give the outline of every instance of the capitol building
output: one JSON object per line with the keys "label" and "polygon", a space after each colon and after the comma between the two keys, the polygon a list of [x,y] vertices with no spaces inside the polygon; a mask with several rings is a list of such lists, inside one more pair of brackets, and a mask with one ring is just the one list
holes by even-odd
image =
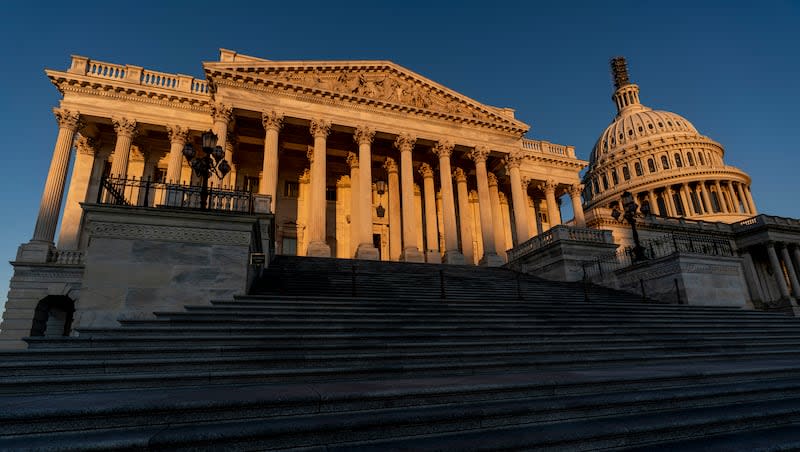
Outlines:
{"label": "capitol building", "polygon": [[[184,300],[245,294],[272,255],[288,255],[460,265],[507,266],[542,277],[565,280],[587,279],[625,290],[667,274],[669,288],[683,302],[700,302],[705,296],[693,288],[710,284],[737,306],[751,308],[796,307],[800,291],[795,269],[800,262],[798,221],[758,215],[747,173],[724,163],[724,146],[700,134],[687,118],[641,105],[638,86],[630,81],[624,58],[612,59],[616,117],[600,136],[588,162],[577,157],[574,147],[527,136],[530,126],[517,119],[513,107],[485,105],[390,61],[272,61],[222,49],[218,61],[203,62],[203,78],[73,56],[67,69],[45,72],[62,97],[54,111],[59,130],[32,239],[19,248],[0,335],[1,346],[18,347],[28,334],[68,334],[77,326],[113,326],[119,318],[148,317],[154,310],[181,307]],[[650,263],[629,266],[637,271],[680,253],[692,253],[691,272],[680,265],[628,276],[623,250],[633,244],[630,227],[617,216],[625,192],[633,194]],[[615,276],[587,274],[587,269],[602,269],[609,259],[616,259]],[[574,218],[562,218],[561,205],[570,203]],[[197,275],[214,270],[212,285]],[[707,275],[690,281],[688,273]],[[658,250],[671,242],[669,254]]]}

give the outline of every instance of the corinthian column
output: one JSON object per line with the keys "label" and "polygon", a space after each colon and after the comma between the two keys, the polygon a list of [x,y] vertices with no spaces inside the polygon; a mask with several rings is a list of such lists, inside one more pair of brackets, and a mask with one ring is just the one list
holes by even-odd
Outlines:
{"label": "corinthian column", "polygon": [[707,188],[704,181],[700,181],[698,184],[700,188],[702,197],[705,205],[705,210],[707,214],[713,214],[714,212],[713,205],[709,196]]}
{"label": "corinthian column", "polygon": [[752,210],[744,193],[743,184],[737,182],[736,188],[744,210],[744,213],[752,215],[756,215]]}
{"label": "corinthian column", "polygon": [[78,241],[80,233],[80,225],[82,214],[80,203],[87,201],[88,190],[96,155],[96,145],[91,138],[79,135],[76,141],[77,152],[74,163],[59,234],[58,249],[74,250],[78,248]]}
{"label": "corinthian column", "polygon": [[259,187],[259,194],[270,196],[271,200],[270,212],[275,212],[277,195],[278,173],[279,169],[278,146],[278,135],[283,123],[283,115],[272,111],[262,113],[262,121],[265,131],[264,152],[263,156],[262,175]]}
{"label": "corinthian column", "polygon": [[166,177],[166,183],[180,183],[183,157],[182,152],[188,137],[188,129],[177,125],[168,125],[167,130],[170,143],[170,147]]}
{"label": "corinthian column", "polygon": [[714,182],[716,190],[719,205],[722,213],[729,213],[729,209],[727,205],[727,201],[722,191],[721,186],[719,180],[715,180]]}
{"label": "corinthian column", "polygon": [[460,168],[456,168],[453,172],[456,183],[456,187],[458,200],[459,222],[461,237],[461,247],[465,263],[474,264],[473,235],[472,220],[469,214],[469,197],[467,185],[467,177],[465,172]]}
{"label": "corinthian column", "polygon": [[775,279],[779,287],[781,298],[785,300],[791,298],[783,270],[778,259],[774,244],[773,242],[768,242],[767,247],[768,255]]}
{"label": "corinthian column", "polygon": [[792,294],[796,297],[800,297],[800,281],[798,281],[798,277],[789,252],[787,244],[783,244],[781,251],[781,256],[783,260],[785,266],[791,283],[791,290]]}
{"label": "corinthian column", "polygon": [[372,211],[373,201],[372,203],[371,146],[375,132],[367,126],[361,126],[356,129],[353,140],[359,145],[359,160],[361,164],[359,170],[359,180],[357,184],[354,180],[352,192],[354,200],[358,198],[359,213],[358,222],[358,235],[353,240],[357,245],[356,259],[379,260],[379,253],[372,240],[373,222]]}
{"label": "corinthian column", "polygon": [[349,239],[350,247],[347,258],[351,258],[355,256],[360,240],[359,236],[360,232],[360,225],[361,211],[360,207],[361,199],[357,192],[361,176],[358,155],[349,151],[345,162],[349,165],[351,171],[348,183],[350,199],[349,201],[350,209],[350,230]]}
{"label": "corinthian column", "polygon": [[728,181],[726,185],[732,205],[732,209],[731,209],[733,213],[741,213],[740,205],[737,199],[737,196],[734,189],[732,181]]}
{"label": "corinthian column", "polygon": [[744,192],[746,196],[747,202],[750,208],[752,216],[753,215],[757,215],[757,211],[752,195],[751,191],[749,186],[745,186],[747,187],[744,187]]}
{"label": "corinthian column", "polygon": [[76,132],[80,124],[79,119],[79,113],[63,109],[55,109],[54,113],[59,125],[59,130],[47,178],[45,184],[33,237],[33,240],[52,243],[54,238],[56,225],[61,208],[61,203],[65,186],[72,145]]}
{"label": "corinthian column", "polygon": [[389,254],[390,260],[395,261],[400,260],[402,249],[402,225],[400,205],[399,171],[395,160],[387,157],[383,166],[387,172],[388,178],[388,203],[389,231]]}
{"label": "corinthian column", "polygon": [[[226,148],[227,135],[229,124],[232,118],[232,107],[221,103],[212,105],[211,110],[213,120],[212,131],[217,137],[217,145],[221,147],[225,152],[225,159],[232,165],[232,152],[229,153],[227,146]],[[229,174],[220,180],[217,176],[212,176],[215,186],[228,185],[230,178]]]}
{"label": "corinthian column", "polygon": [[524,190],[519,168],[522,159],[518,154],[513,153],[506,156],[505,163],[510,179],[512,200],[514,212],[517,241],[518,244],[525,242],[531,237],[529,226],[527,195],[527,190]]}
{"label": "corinthian column", "polygon": [[491,210],[493,221],[493,229],[492,229],[496,253],[505,261],[507,261],[503,218],[500,201],[497,176],[493,173],[489,171],[487,175]]}
{"label": "corinthian column", "polygon": [[544,191],[548,213],[549,226],[551,228],[561,223],[560,213],[555,196],[555,190],[557,186],[556,182],[554,180],[550,179],[541,184],[539,188]]}
{"label": "corinthian column", "polygon": [[452,264],[465,265],[464,255],[458,250],[458,237],[454,198],[453,193],[452,179],[450,159],[454,145],[446,141],[441,141],[434,146],[433,151],[439,158],[440,179],[442,199],[442,221],[444,229],[444,241],[445,245],[444,258],[445,263]]}
{"label": "corinthian column", "polygon": [[682,201],[684,214],[685,217],[692,216],[693,214],[693,208],[689,194],[688,184],[683,183],[680,188],[680,196]]}
{"label": "corinthian column", "polygon": [[298,180],[299,186],[299,190],[297,202],[297,255],[302,256],[307,255],[308,243],[308,222],[310,206],[310,169],[306,168],[300,175]]}
{"label": "corinthian column", "polygon": [[583,190],[583,185],[578,184],[569,186],[569,194],[571,199],[574,215],[575,223],[577,227],[586,227],[586,225],[581,199],[581,194]]}
{"label": "corinthian column", "polygon": [[132,140],[137,131],[137,124],[135,120],[131,120],[124,118],[114,118],[112,120],[115,131],[117,135],[110,174],[114,177],[126,178]]}
{"label": "corinthian column", "polygon": [[426,262],[431,263],[441,263],[441,253],[439,252],[436,207],[436,196],[434,188],[433,171],[431,167],[426,162],[420,165],[419,171],[423,178],[423,190],[425,217],[426,235],[426,243],[425,252]]}
{"label": "corinthian column", "polygon": [[478,195],[483,252],[483,256],[479,265],[488,266],[500,266],[504,264],[503,259],[497,254],[497,250],[494,238],[494,224],[489,189],[488,175],[486,167],[486,163],[489,153],[488,147],[478,146],[469,155],[476,165],[476,176],[478,188]]}
{"label": "corinthian column", "polygon": [[424,262],[424,257],[419,250],[416,238],[414,226],[417,222],[415,221],[414,190],[412,159],[412,150],[417,139],[408,134],[400,134],[394,142],[395,147],[400,150],[401,158],[400,174],[401,182],[403,235],[403,251],[402,260],[409,262]]}
{"label": "corinthian column", "polygon": [[330,132],[331,124],[325,120],[311,120],[311,133],[314,139],[314,146],[309,151],[309,157],[311,161],[310,206],[308,232],[309,230],[309,241],[307,255],[319,257],[331,257],[330,247],[326,242],[326,213],[327,209],[326,200],[326,138]]}

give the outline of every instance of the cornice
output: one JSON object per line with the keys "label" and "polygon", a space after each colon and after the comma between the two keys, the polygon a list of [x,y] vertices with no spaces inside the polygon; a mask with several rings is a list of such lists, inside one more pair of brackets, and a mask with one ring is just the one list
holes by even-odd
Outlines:
{"label": "cornice", "polygon": [[203,94],[165,89],[154,86],[135,84],[118,79],[105,79],[52,70],[45,70],[46,74],[51,81],[62,94],[71,93],[83,94],[120,100],[137,102],[204,113],[210,112],[210,103],[211,97],[207,94]]}

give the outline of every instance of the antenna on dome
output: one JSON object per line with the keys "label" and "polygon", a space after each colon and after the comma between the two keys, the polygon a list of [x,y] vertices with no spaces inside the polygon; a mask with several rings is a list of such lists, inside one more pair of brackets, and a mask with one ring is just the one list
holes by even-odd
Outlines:
{"label": "antenna on dome", "polygon": [[626,58],[619,56],[611,59],[610,64],[612,74],[615,88],[618,89],[627,85],[631,84],[628,73]]}

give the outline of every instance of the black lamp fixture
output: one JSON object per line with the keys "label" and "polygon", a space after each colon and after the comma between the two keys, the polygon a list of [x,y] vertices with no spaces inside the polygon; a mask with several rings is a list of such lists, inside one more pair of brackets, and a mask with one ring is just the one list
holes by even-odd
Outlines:
{"label": "black lamp fixture", "polygon": [[218,138],[212,131],[207,131],[201,135],[203,156],[198,156],[192,143],[186,143],[183,150],[183,154],[193,171],[202,181],[200,197],[201,197],[201,208],[208,209],[209,185],[208,181],[212,174],[221,179],[231,170],[230,164],[224,159],[224,151],[221,146],[217,145]]}
{"label": "black lamp fixture", "polygon": [[[621,201],[624,212],[620,211],[617,205],[614,206],[611,213],[615,220],[619,220],[621,216],[631,225],[634,244],[633,253],[634,261],[641,261],[646,259],[645,254],[645,249],[641,245],[636,225],[636,214],[639,207],[635,201],[633,196],[630,192],[626,191],[621,196]],[[649,208],[645,207],[641,210],[645,215],[649,214]]]}
{"label": "black lamp fixture", "polygon": [[382,219],[385,215],[385,209],[382,205],[382,198],[386,191],[387,183],[381,180],[380,180],[376,182],[376,190],[379,196],[380,196],[379,200],[379,204],[376,209],[377,216]]}

